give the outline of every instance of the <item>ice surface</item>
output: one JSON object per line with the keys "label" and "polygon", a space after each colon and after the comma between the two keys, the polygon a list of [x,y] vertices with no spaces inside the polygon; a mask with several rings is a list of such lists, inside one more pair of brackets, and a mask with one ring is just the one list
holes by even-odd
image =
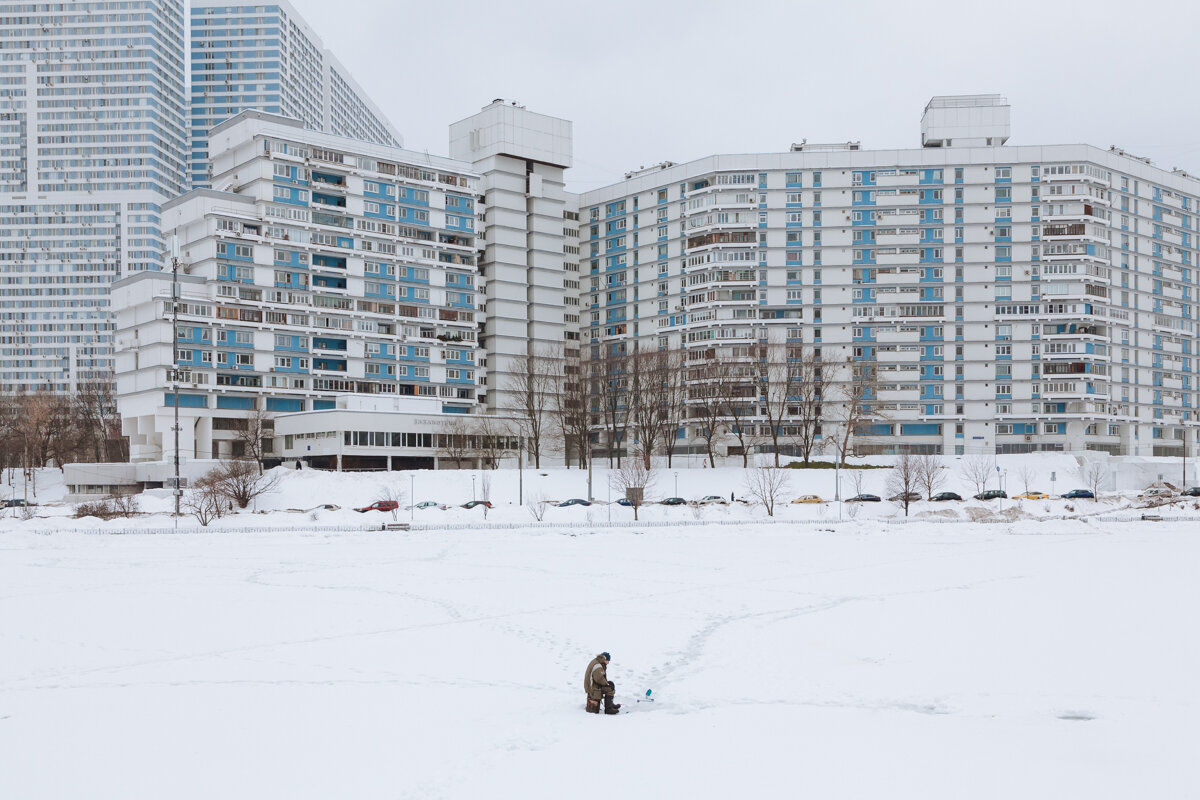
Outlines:
{"label": "ice surface", "polygon": [[[1195,629],[1200,538],[1195,522],[1121,524],[1079,521],[887,526],[866,516],[840,524],[603,528],[604,507],[552,509],[598,522],[575,529],[317,533],[306,514],[256,515],[277,525],[292,519],[295,532],[119,536],[66,532],[70,519],[5,520],[0,534],[0,798],[763,798],[1179,798],[1200,796],[1197,762],[1200,656]],[[335,477],[308,472],[290,478],[270,505],[307,507],[330,498],[344,506],[372,501],[380,476]],[[608,649],[624,712],[614,718],[583,713],[582,672],[592,655]],[[468,500],[467,475],[419,475],[418,499]],[[680,472],[681,495],[729,492],[730,473]],[[793,491],[826,491],[827,474],[800,474]],[[830,509],[789,506],[786,514],[830,516]],[[471,520],[470,511],[434,511],[431,518]],[[530,520],[516,504],[490,517]],[[492,491],[498,499],[516,476],[502,473]],[[713,518],[762,511],[715,508]],[[350,510],[320,517],[362,521]],[[886,502],[863,515],[896,513]],[[655,704],[634,702],[649,687]]]}

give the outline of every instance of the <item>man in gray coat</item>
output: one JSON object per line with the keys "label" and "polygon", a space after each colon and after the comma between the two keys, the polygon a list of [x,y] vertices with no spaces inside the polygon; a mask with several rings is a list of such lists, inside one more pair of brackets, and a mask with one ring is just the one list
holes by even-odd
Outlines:
{"label": "man in gray coat", "polygon": [[607,679],[606,669],[611,660],[610,653],[604,652],[595,657],[588,665],[585,672],[585,690],[587,694],[586,710],[590,713],[599,713],[601,698],[605,707],[604,714],[617,714],[621,706],[614,702],[615,684]]}

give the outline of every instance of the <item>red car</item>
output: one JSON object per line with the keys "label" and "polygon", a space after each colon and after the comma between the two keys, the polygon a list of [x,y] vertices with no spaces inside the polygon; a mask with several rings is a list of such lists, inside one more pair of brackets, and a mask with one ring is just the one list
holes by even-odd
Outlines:
{"label": "red car", "polygon": [[378,511],[385,512],[396,511],[398,508],[398,501],[384,500],[382,501],[377,501],[365,507],[353,509],[358,512]]}

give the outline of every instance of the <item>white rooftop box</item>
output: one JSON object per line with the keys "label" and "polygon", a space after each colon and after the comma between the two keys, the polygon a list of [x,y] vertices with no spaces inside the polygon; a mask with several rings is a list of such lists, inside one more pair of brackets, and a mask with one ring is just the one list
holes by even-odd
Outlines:
{"label": "white rooftop box", "polygon": [[998,146],[1005,144],[1010,136],[1010,117],[1011,109],[1006,98],[996,94],[983,95],[937,96],[931,99],[924,110],[921,127],[923,147],[975,147]]}

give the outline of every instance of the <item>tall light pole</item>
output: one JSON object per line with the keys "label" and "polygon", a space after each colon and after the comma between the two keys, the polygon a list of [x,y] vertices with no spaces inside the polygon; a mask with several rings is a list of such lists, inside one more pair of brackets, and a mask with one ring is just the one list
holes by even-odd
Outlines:
{"label": "tall light pole", "polygon": [[414,473],[410,472],[410,522],[415,520],[415,484]]}
{"label": "tall light pole", "polygon": [[519,487],[519,505],[523,505],[523,435],[518,435],[518,465]]}
{"label": "tall light pole", "polygon": [[178,318],[179,296],[178,271],[179,265],[179,249],[177,235],[172,235],[171,240],[172,268],[172,340],[171,345],[172,363],[171,374],[173,389],[174,422],[173,427],[174,449],[174,510],[175,526],[177,531],[181,501],[179,441],[180,437],[178,347]]}
{"label": "tall light pole", "polygon": [[674,496],[678,497],[678,473],[676,470],[674,473],[674,486],[675,490],[674,492]]}

